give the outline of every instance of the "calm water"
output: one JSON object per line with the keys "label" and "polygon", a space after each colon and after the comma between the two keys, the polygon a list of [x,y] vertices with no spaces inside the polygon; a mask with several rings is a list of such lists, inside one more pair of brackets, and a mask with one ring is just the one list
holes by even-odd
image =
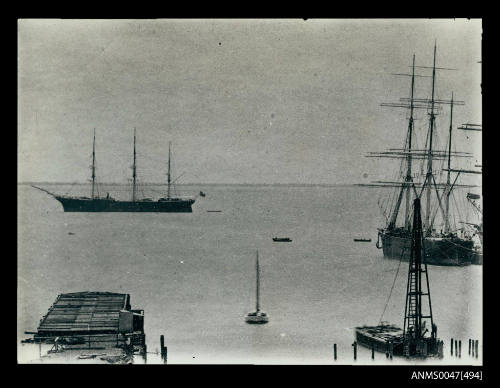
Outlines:
{"label": "calm water", "polygon": [[[159,335],[165,335],[169,363],[202,363],[333,364],[333,343],[338,343],[338,363],[352,363],[353,327],[364,324],[377,324],[385,305],[399,265],[398,261],[383,259],[381,250],[376,249],[376,230],[383,222],[372,189],[356,187],[222,186],[183,186],[193,193],[203,190],[207,196],[196,201],[192,214],[110,213],[64,213],[59,203],[44,193],[24,185],[19,185],[18,280],[18,341],[25,337],[24,331],[33,331],[59,293],[86,291],[104,291],[130,293],[132,308],[145,309],[145,329],[149,353],[159,349]],[[468,338],[479,339],[482,348],[482,266],[440,267],[430,266],[429,271],[434,317],[438,327],[438,336],[445,341],[445,359],[429,360],[425,363],[482,363],[481,358],[472,360],[467,354]],[[383,319],[402,326],[407,276],[407,263],[402,263]],[[255,308],[255,251],[259,249],[261,272],[261,308],[270,315],[270,323],[262,326],[244,324],[244,315]],[[38,347],[33,353],[33,345],[18,345],[18,359],[22,363],[38,356]],[[385,355],[378,354],[372,362],[369,350],[358,348],[358,363],[386,363]],[[462,356],[460,360],[449,355],[449,337],[462,339]],[[129,195],[122,187],[103,188],[117,198]],[[293,243],[272,243],[272,236],[289,236]],[[355,237],[372,238],[372,243],[353,243]],[[68,187],[43,186],[63,194]],[[88,194],[88,188],[79,186],[71,192]],[[160,362],[158,355],[148,355],[148,363]],[[210,213],[206,210],[222,210],[222,213]],[[393,364],[407,362],[395,358]]]}

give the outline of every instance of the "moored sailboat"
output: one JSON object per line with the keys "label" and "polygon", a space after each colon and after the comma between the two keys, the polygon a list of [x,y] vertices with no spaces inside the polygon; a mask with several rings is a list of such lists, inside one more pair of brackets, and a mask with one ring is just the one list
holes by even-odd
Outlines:
{"label": "moored sailboat", "polygon": [[268,315],[264,312],[260,310],[260,305],[259,301],[260,295],[260,272],[259,261],[258,250],[256,253],[256,311],[248,313],[245,318],[245,323],[256,324],[263,324],[268,323],[269,319]]}

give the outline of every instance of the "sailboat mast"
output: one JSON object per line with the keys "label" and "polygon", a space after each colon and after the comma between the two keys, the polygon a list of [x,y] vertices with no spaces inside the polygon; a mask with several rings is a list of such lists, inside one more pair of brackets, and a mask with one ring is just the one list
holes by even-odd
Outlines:
{"label": "sailboat mast", "polygon": [[410,221],[409,217],[410,201],[411,194],[410,189],[410,183],[412,179],[411,175],[412,173],[412,157],[411,153],[412,145],[413,123],[414,121],[413,117],[414,105],[414,86],[415,58],[415,54],[413,55],[412,70],[411,86],[410,109],[410,114],[408,130],[408,158],[407,165],[406,188],[406,195],[405,218],[405,227],[408,231],[410,228]]}
{"label": "sailboat mast", "polygon": [[450,120],[449,133],[448,156],[448,161],[447,182],[447,186],[445,208],[445,233],[449,233],[450,226],[449,219],[449,204],[451,191],[450,182],[451,155],[452,137],[452,130],[453,108],[453,91],[452,93],[450,107]]}
{"label": "sailboat mast", "polygon": [[[436,59],[436,43],[434,49],[432,81],[431,108],[429,126],[429,140],[428,161],[426,179],[427,188],[426,205],[426,216],[425,225],[430,229],[430,216],[431,210],[430,206],[431,192],[432,189],[431,184],[432,184],[431,179],[433,178],[432,167],[432,146],[434,126],[435,119],[434,108],[435,102],[434,98],[435,90],[435,81]],[[431,230],[427,230],[427,234],[431,232]]]}
{"label": "sailboat mast", "polygon": [[136,198],[136,129],[134,126],[134,137],[133,156],[133,179],[132,198],[132,202],[135,202]]}
{"label": "sailboat mast", "polygon": [[259,299],[260,279],[260,274],[259,261],[258,250],[256,253],[256,310],[257,312],[260,311]]}
{"label": "sailboat mast", "polygon": [[169,148],[168,167],[167,180],[168,184],[167,193],[167,198],[170,199],[171,187],[171,142],[169,142]]}
{"label": "sailboat mast", "polygon": [[95,127],[94,129],[93,143],[92,162],[92,187],[91,198],[94,199],[95,197]]}

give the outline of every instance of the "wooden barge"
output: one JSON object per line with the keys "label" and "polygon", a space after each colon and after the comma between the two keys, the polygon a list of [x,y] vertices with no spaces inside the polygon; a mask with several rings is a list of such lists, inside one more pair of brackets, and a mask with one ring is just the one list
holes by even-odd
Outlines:
{"label": "wooden barge", "polygon": [[389,353],[400,356],[403,355],[403,330],[395,325],[384,323],[376,326],[364,326],[355,328],[355,337],[357,343],[371,349],[372,348],[376,351],[385,353]]}

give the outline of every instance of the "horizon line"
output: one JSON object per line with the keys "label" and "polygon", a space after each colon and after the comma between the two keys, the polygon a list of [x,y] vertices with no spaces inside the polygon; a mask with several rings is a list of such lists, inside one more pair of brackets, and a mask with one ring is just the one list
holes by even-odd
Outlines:
{"label": "horizon line", "polygon": [[[357,185],[360,183],[310,183],[290,182],[282,183],[284,182],[270,183],[259,182],[253,183],[223,183],[211,182],[207,183],[199,182],[191,182],[187,183],[180,183],[175,185],[179,186],[196,185],[219,186],[348,186]],[[26,181],[22,182],[18,182],[18,185],[49,184],[47,185],[86,185],[91,183],[89,182],[59,182],[37,181]],[[99,185],[115,185],[128,186],[132,183],[114,182],[100,182]],[[149,185],[158,186],[167,185],[167,183],[149,182],[142,182],[136,185]]]}

